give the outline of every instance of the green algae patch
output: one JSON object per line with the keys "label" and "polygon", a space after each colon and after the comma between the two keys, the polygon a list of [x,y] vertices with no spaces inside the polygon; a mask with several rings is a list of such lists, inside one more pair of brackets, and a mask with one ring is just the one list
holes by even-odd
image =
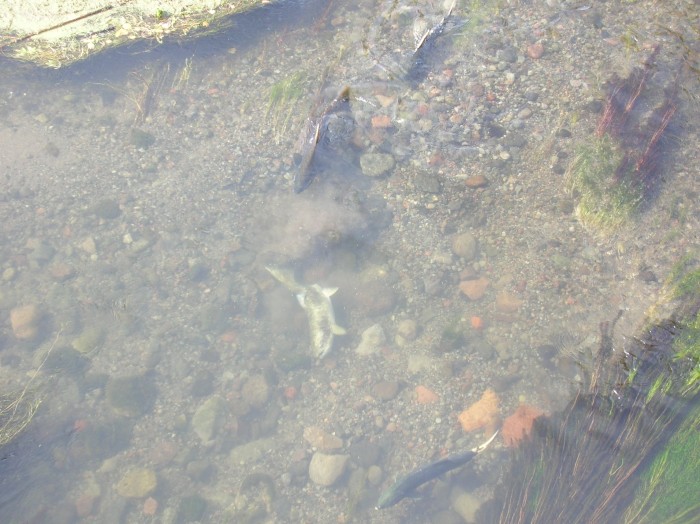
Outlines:
{"label": "green algae patch", "polygon": [[682,391],[683,395],[697,395],[700,391],[700,312],[694,320],[688,323],[683,331],[678,338],[674,341],[675,359],[686,362],[689,368]]}
{"label": "green algae patch", "polygon": [[697,496],[700,491],[700,477],[697,473],[700,469],[700,405],[696,403],[692,413],[660,453],[655,458],[643,477],[643,481],[632,504],[625,515],[624,522],[629,524],[678,523],[696,523],[700,517],[700,501]]}
{"label": "green algae patch", "polygon": [[594,137],[580,146],[568,171],[567,176],[568,189],[580,198],[576,213],[580,221],[585,225],[604,232],[609,232],[615,230],[630,218],[638,207],[643,197],[642,191],[625,177],[618,179],[615,175],[624,159],[624,153],[616,142],[607,134],[601,137]]}

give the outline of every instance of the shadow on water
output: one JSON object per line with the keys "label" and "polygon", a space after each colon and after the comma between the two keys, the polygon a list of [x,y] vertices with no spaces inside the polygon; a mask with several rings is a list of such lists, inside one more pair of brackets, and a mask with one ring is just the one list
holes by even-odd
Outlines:
{"label": "shadow on water", "polygon": [[[64,417],[59,420],[49,420],[49,416],[38,414],[29,427],[13,441],[0,448],[0,522],[24,522],[28,518],[45,519],[50,512],[52,521],[69,521],[75,516],[71,503],[66,501],[66,488],[79,482],[78,476],[86,463],[97,464],[129,445],[133,423],[123,418],[107,419],[85,428],[74,427],[74,422]],[[3,72],[2,84],[5,92],[31,90],[41,91],[42,86],[69,85],[81,86],[90,81],[117,83],[131,71],[146,68],[153,64],[178,63],[194,57],[207,58],[224,55],[233,48],[242,51],[252,48],[268,35],[314,24],[326,19],[333,5],[329,0],[293,0],[262,5],[254,10],[217,21],[216,34],[166,38],[162,43],[143,41],[109,50],[59,70],[43,69],[33,65],[0,57],[0,68]]]}
{"label": "shadow on water", "polygon": [[0,67],[7,76],[18,77],[34,82],[84,82],[94,78],[107,79],[119,79],[130,70],[154,63],[171,62],[177,63],[194,57],[207,58],[223,54],[234,48],[241,51],[251,48],[267,35],[312,24],[326,18],[333,6],[331,0],[289,0],[264,4],[243,13],[235,14],[217,21],[198,33],[194,31],[186,38],[179,36],[168,36],[160,43],[150,40],[143,40],[95,54],[84,60],[58,70],[46,69],[0,57]]}

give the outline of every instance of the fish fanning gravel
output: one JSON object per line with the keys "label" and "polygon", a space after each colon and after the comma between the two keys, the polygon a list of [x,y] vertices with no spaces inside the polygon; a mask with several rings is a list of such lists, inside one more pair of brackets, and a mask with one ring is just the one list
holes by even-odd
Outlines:
{"label": "fish fanning gravel", "polygon": [[326,356],[332,348],[335,335],[345,335],[346,330],[336,324],[334,310],[330,297],[337,292],[338,288],[327,288],[317,284],[306,286],[299,284],[294,277],[293,272],[289,270],[267,266],[266,270],[277,280],[295,294],[300,305],[306,312],[309,326],[310,348],[313,355],[319,360]]}
{"label": "fish fanning gravel", "polygon": [[315,158],[317,150],[323,143],[324,137],[328,134],[329,124],[338,113],[350,114],[350,88],[346,85],[336,97],[324,110],[320,116],[308,119],[302,135],[298,171],[294,179],[294,193],[302,193],[311,183],[316,174]]}

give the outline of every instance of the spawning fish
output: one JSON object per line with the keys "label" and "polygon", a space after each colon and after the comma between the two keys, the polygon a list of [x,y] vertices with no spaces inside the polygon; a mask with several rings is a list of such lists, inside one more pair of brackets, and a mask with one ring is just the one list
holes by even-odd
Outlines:
{"label": "spawning fish", "polygon": [[349,114],[350,88],[346,85],[336,97],[325,109],[319,117],[308,119],[306,124],[300,149],[301,150],[298,171],[294,179],[294,191],[299,194],[306,189],[311,183],[316,174],[316,169],[314,169],[314,160],[319,144],[322,144],[329,128],[329,124],[333,121],[337,113],[344,112]]}
{"label": "spawning fish", "polygon": [[267,271],[271,273],[273,277],[294,293],[299,303],[306,313],[308,318],[310,341],[310,348],[313,355],[320,360],[331,350],[335,335],[344,335],[347,331],[336,324],[334,310],[330,297],[337,292],[338,288],[325,288],[317,284],[306,286],[299,284],[291,271],[272,267],[266,267]]}

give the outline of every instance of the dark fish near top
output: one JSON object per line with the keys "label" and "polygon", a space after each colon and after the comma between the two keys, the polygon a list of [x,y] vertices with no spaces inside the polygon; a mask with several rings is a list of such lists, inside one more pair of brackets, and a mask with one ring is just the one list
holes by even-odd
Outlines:
{"label": "dark fish near top", "polygon": [[342,112],[349,114],[350,88],[346,85],[336,97],[317,118],[308,118],[301,146],[299,165],[298,171],[294,179],[294,191],[297,193],[304,191],[310,184],[316,174],[314,160],[317,150],[327,137],[330,128],[333,122],[337,119],[337,115]]}
{"label": "dark fish near top", "polygon": [[470,450],[460,453],[452,455],[423,466],[399,480],[387,490],[380,495],[375,509],[382,509],[390,507],[396,504],[405,498],[413,495],[416,489],[423,484],[451,470],[461,466],[472,460],[475,456],[486,448],[494,439],[498,432],[496,432],[488,441]]}
{"label": "dark fish near top", "polygon": [[436,40],[443,32],[452,14],[454,8],[456,4],[456,0],[452,4],[447,12],[437,24],[430,28],[416,35],[416,45],[413,52],[411,66],[406,73],[405,78],[413,83],[417,83],[423,79],[427,74],[428,67],[426,63],[426,57],[428,53],[433,47]]}

